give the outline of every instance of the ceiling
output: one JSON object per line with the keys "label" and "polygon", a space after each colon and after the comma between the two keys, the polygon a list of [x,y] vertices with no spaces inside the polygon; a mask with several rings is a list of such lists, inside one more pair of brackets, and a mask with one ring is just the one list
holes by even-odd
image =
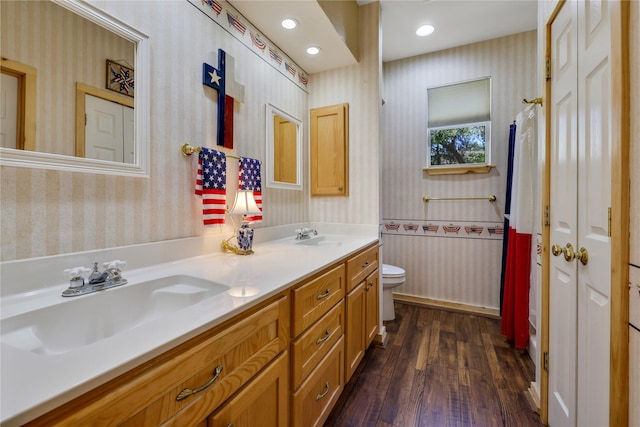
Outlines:
{"label": "ceiling", "polygon": [[[535,29],[537,24],[537,2],[533,0],[381,0],[382,20],[382,60],[386,62]],[[356,60],[333,27],[329,19],[315,0],[230,0],[231,4],[247,19],[309,74],[354,64]],[[423,24],[432,24],[435,28],[434,33],[426,37],[415,36],[416,27]],[[285,30],[279,24],[284,17],[294,17],[300,24],[295,30]],[[315,57],[307,54],[305,50],[310,45],[321,46],[322,52]],[[364,5],[372,0],[358,0],[358,5]]]}

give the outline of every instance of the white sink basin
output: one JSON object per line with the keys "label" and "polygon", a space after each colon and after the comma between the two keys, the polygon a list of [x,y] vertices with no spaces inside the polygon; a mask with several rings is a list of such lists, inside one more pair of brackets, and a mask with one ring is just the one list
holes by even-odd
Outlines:
{"label": "white sink basin", "polygon": [[188,275],[174,275],[141,283],[126,285],[67,300],[62,303],[28,312],[2,320],[1,331],[2,342],[16,348],[38,354],[45,355],[63,354],[107,338],[183,309],[228,290],[228,286]]}
{"label": "white sink basin", "polygon": [[342,242],[341,241],[329,239],[324,236],[319,236],[296,242],[297,245],[310,246],[341,246]]}

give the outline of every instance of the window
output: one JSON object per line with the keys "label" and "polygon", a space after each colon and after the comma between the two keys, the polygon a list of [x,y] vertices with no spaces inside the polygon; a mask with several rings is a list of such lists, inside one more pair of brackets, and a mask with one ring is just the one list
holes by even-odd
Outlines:
{"label": "window", "polygon": [[451,173],[488,172],[491,167],[490,162],[491,120],[490,122],[491,96],[490,77],[481,79],[427,89],[428,103],[427,172],[432,173]]}

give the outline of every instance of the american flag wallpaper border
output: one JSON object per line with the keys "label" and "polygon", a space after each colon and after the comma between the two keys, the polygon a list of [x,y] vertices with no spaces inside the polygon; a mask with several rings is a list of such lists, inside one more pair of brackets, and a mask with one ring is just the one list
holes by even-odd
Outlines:
{"label": "american flag wallpaper border", "polygon": [[[282,52],[282,50],[265,36],[231,5],[224,0],[185,0],[201,11],[224,30],[238,40],[257,56],[267,63],[299,88],[308,93],[309,74],[290,58]],[[269,51],[269,55],[264,53]]]}
{"label": "american flag wallpaper border", "polygon": [[470,239],[503,240],[504,232],[503,223],[485,221],[429,220],[389,219],[382,219],[381,234],[414,236],[423,237],[458,238]]}

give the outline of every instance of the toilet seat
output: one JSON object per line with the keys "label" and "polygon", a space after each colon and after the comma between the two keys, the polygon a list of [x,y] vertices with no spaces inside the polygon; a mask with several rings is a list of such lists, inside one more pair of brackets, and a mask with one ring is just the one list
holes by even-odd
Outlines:
{"label": "toilet seat", "polygon": [[383,285],[387,285],[400,284],[404,283],[406,276],[405,270],[399,267],[393,265],[383,264],[382,269]]}

